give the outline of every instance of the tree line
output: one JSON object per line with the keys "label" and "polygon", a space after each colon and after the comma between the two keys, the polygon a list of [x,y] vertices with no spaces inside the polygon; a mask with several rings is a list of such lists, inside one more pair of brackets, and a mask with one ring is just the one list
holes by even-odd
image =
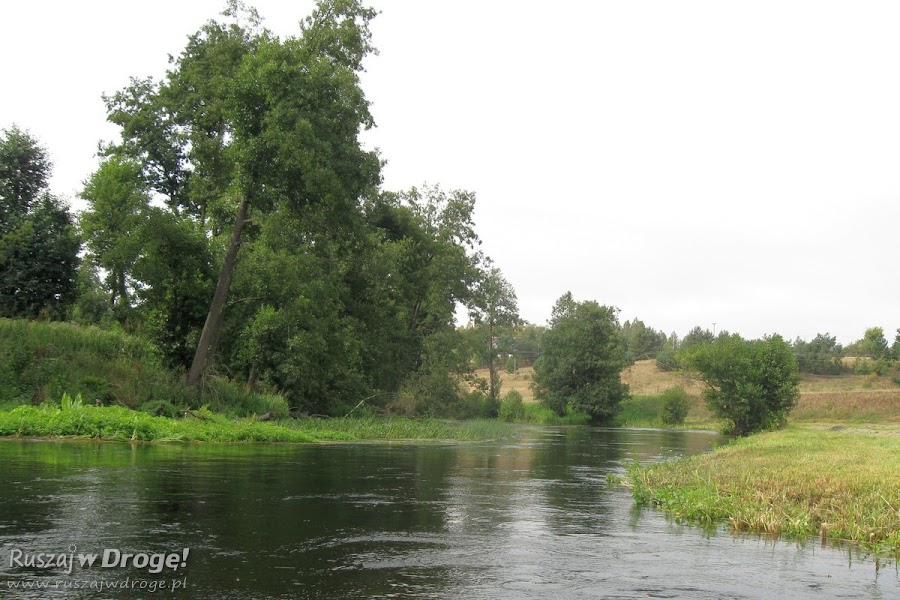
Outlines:
{"label": "tree line", "polygon": [[[480,249],[473,222],[474,192],[427,187],[392,192],[381,189],[381,156],[361,146],[358,135],[375,124],[359,80],[364,58],[373,51],[369,23],[376,13],[356,0],[322,0],[301,24],[299,35],[281,39],[262,27],[257,12],[233,0],[220,19],[207,22],[189,39],[162,79],[134,78],[126,88],[104,98],[109,121],[120,127],[121,140],[102,146],[102,161],[79,193],[88,208],[76,217],[46,189],[51,166],[46,148],[16,126],[0,137],[0,273],[0,316],[62,319],[124,330],[152,341],[167,365],[200,391],[209,377],[222,377],[282,393],[299,413],[342,414],[367,397],[372,406],[413,414],[496,415],[499,391],[495,375],[462,410],[460,381],[474,379],[470,358],[493,348],[495,332],[518,319],[515,291]],[[454,325],[457,305],[468,310],[482,339],[477,344]]]}
{"label": "tree line", "polygon": [[[0,317],[63,319],[122,330],[151,341],[166,364],[202,395],[207,379],[217,377],[285,395],[294,410],[307,414],[344,415],[364,401],[372,409],[413,415],[496,416],[501,402],[500,369],[533,364],[536,396],[556,413],[584,412],[597,422],[609,421],[629,393],[619,376],[624,367],[638,360],[655,359],[662,369],[689,368],[703,372],[714,393],[707,402],[734,407],[733,396],[742,395],[753,422],[733,414],[738,432],[778,423],[779,415],[761,416],[749,391],[761,385],[716,370],[726,355],[745,365],[777,363],[786,384],[777,412],[791,403],[792,360],[801,371],[824,374],[845,370],[843,355],[870,356],[857,364],[883,374],[900,355],[900,331],[890,347],[881,328],[869,328],[862,339],[843,349],[828,333],[789,343],[776,336],[753,341],[696,327],[682,338],[651,328],[639,319],[619,321],[617,308],[561,295],[545,328],[520,319],[515,290],[481,249],[474,222],[475,193],[427,186],[392,192],[381,188],[382,157],[360,145],[359,133],[375,125],[358,75],[373,49],[369,25],[375,13],[357,0],[321,0],[295,36],[281,39],[262,27],[258,13],[233,0],[220,19],[209,21],[193,34],[162,79],[134,78],[127,87],[104,98],[109,121],[120,127],[120,140],[102,146],[101,161],[79,192],[88,209],[76,216],[47,188],[52,165],[40,142],[15,126],[0,135]],[[454,316],[461,305],[468,312],[472,327],[457,328]],[[478,366],[488,369],[487,378],[474,376]],[[776,376],[760,365],[755,376]]]}

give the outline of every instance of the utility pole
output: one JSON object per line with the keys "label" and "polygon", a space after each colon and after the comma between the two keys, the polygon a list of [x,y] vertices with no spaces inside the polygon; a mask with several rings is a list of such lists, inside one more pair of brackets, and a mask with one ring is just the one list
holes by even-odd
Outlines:
{"label": "utility pole", "polygon": [[714,338],[716,334],[716,322],[713,322],[714,329],[713,330]]}

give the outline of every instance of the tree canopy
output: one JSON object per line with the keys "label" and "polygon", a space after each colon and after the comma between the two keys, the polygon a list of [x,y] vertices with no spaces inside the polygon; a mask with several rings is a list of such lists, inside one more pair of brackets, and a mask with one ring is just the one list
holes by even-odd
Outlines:
{"label": "tree canopy", "polygon": [[74,220],[63,202],[48,191],[47,184],[51,171],[51,163],[46,150],[29,134],[14,126],[0,135],[0,317],[36,317],[42,315],[57,319],[64,318],[68,308],[76,300],[80,242],[75,229]]}
{"label": "tree canopy", "polygon": [[568,409],[587,412],[595,422],[607,421],[617,414],[621,401],[629,396],[628,386],[621,381],[620,373],[626,365],[624,348],[620,336],[616,309],[592,301],[576,302],[569,292],[558,299],[553,309],[549,329],[544,333],[542,341],[543,350],[535,365],[536,397],[561,416]]}
{"label": "tree canopy", "polygon": [[799,377],[796,359],[789,344],[777,335],[758,340],[748,341],[735,334],[723,334],[710,342],[693,345],[683,350],[682,363],[696,372],[708,387],[703,392],[704,401],[714,414],[729,423],[732,432],[741,435],[774,428],[783,424],[799,398]]}

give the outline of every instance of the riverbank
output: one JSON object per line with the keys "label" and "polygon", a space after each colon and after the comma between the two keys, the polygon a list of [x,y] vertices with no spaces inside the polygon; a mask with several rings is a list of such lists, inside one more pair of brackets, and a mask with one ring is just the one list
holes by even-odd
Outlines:
{"label": "riverbank", "polygon": [[659,464],[631,467],[623,481],[639,504],[655,505],[676,518],[709,525],[728,524],[735,530],[801,539],[818,536],[827,542],[857,544],[879,555],[900,557],[900,427],[855,427],[794,425],[784,430],[743,438],[707,454]]}
{"label": "riverbank", "polygon": [[27,438],[47,438],[70,437],[106,440],[169,442],[263,442],[304,443],[338,441],[392,440],[443,440],[476,441],[511,438],[517,434],[515,426],[496,421],[478,421],[456,422],[430,419],[416,420],[401,418],[321,419],[284,419],[276,422],[260,421],[253,418],[234,420],[207,410],[188,411],[182,419],[156,416],[115,406],[99,407],[75,403],[68,406],[21,406],[9,411],[0,411],[0,436]]}

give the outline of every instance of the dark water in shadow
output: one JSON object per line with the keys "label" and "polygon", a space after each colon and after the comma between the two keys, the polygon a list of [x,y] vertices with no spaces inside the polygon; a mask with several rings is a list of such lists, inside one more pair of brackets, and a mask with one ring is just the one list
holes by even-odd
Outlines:
{"label": "dark water in shadow", "polygon": [[[732,535],[723,528],[712,531],[676,524],[653,509],[638,510],[625,490],[605,483],[607,472],[619,473],[634,458],[646,461],[706,451],[717,437],[704,433],[563,428],[536,430],[515,443],[294,446],[187,446],[33,442],[0,442],[0,596],[34,598],[504,598],[900,598],[900,576],[895,565],[877,570],[874,560],[840,549]],[[30,555],[67,553],[71,544],[77,552],[102,554],[105,548],[131,553],[164,554],[190,549],[186,566],[153,574],[143,569],[76,565],[68,576],[64,567],[32,568],[10,566],[13,549]],[[187,589],[177,591],[140,589],[162,580],[170,587],[177,581]],[[125,582],[138,589],[98,589]],[[50,587],[26,590],[27,584]]]}

